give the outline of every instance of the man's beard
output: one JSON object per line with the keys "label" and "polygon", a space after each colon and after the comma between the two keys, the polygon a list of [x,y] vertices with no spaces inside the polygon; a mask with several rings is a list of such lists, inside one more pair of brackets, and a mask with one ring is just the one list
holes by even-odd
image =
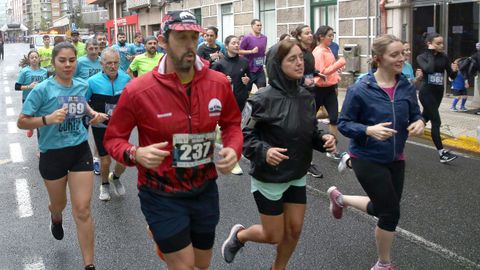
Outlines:
{"label": "man's beard", "polygon": [[[173,64],[176,71],[184,72],[188,72],[193,66],[195,62],[195,53],[192,51],[190,51],[185,53],[179,58],[178,58],[172,53],[169,54],[167,51],[167,55],[173,58],[172,59]],[[193,54],[194,56],[194,61],[190,63],[191,62],[187,62],[183,59],[189,54]]]}
{"label": "man's beard", "polygon": [[118,41],[121,46],[124,46],[126,42],[127,41]]}

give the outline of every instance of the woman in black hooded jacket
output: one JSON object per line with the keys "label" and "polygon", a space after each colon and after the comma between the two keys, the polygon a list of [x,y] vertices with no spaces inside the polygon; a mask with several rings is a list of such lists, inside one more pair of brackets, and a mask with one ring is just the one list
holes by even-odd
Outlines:
{"label": "woman in black hooded jacket", "polygon": [[335,138],[329,134],[322,134],[317,127],[314,97],[298,83],[303,78],[304,66],[303,52],[297,42],[292,40],[285,40],[272,47],[268,55],[267,68],[270,85],[260,91],[249,99],[243,113],[244,154],[251,162],[251,189],[260,214],[261,223],[247,228],[239,224],[233,226],[229,235],[222,247],[222,255],[227,263],[231,263],[239,249],[248,241],[273,244],[277,245],[277,254],[272,269],[285,269],[289,259],[295,248],[302,230],[306,203],[306,174],[312,158],[312,148],[323,152],[335,150]]}

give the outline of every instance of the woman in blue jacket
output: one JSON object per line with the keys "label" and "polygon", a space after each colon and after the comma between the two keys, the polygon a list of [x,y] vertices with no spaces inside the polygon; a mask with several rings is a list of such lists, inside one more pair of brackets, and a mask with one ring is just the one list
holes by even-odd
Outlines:
{"label": "woman in blue jacket", "polygon": [[418,105],[415,88],[402,73],[402,68],[405,60],[402,41],[391,35],[384,35],[376,38],[373,44],[373,61],[377,68],[374,73],[370,73],[359,82],[349,88],[344,102],[338,124],[339,131],[345,136],[350,138],[349,152],[351,164],[358,180],[368,196],[352,196],[342,195],[334,185],[328,189],[330,201],[330,210],[336,219],[341,219],[344,207],[351,206],[378,218],[375,234],[378,256],[378,261],[371,269],[395,269],[389,256],[400,214],[400,201],[403,188],[405,165],[403,150],[408,136],[422,134],[425,126]]}

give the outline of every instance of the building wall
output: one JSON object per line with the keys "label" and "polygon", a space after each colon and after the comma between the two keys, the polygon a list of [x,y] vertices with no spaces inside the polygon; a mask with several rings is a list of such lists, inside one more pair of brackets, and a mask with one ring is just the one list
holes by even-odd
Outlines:
{"label": "building wall", "polygon": [[6,24],[7,24],[7,14],[8,0],[0,0],[0,27],[1,27]]}

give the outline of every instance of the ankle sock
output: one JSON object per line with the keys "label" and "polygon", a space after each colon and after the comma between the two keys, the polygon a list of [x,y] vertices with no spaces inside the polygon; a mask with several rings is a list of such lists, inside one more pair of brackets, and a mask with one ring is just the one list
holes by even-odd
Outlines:
{"label": "ankle sock", "polygon": [[339,195],[341,196],[337,196],[335,199],[337,203],[343,207],[344,206],[343,199],[343,195]]}
{"label": "ankle sock", "polygon": [[441,150],[437,150],[440,156],[443,155],[444,151],[446,150],[442,149],[439,149]]}

